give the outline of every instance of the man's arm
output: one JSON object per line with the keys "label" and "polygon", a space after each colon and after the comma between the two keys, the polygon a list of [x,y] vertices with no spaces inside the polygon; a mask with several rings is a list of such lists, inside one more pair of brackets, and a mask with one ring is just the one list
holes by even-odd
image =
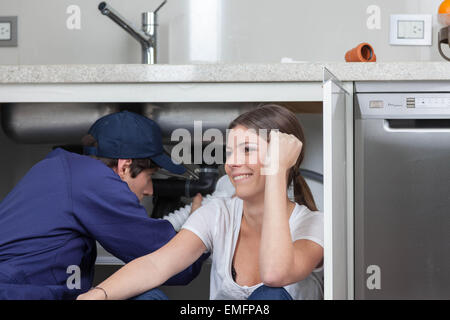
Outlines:
{"label": "man's arm", "polygon": [[202,201],[203,199],[201,195],[202,194],[197,194],[193,199],[191,204],[187,205],[184,207],[180,208],[169,214],[164,216],[163,218],[171,223],[176,232],[180,232],[179,231],[190,215],[191,214],[202,205]]}

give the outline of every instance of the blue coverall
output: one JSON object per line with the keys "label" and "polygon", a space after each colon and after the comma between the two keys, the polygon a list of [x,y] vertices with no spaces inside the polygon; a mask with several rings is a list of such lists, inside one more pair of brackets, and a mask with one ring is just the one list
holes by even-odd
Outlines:
{"label": "blue coverall", "polygon": [[[24,177],[4,199],[0,204],[0,299],[72,299],[91,288],[96,257],[96,240],[109,252],[125,262],[152,252],[167,243],[176,233],[171,224],[165,220],[149,218],[144,207],[140,204],[136,196],[114,171],[98,160],[66,151],[61,149],[55,149],[43,160],[34,165]],[[198,261],[179,274],[168,280],[167,284],[188,284],[200,271],[202,262],[206,257],[202,256]],[[70,289],[67,285],[68,277],[72,275],[70,266],[80,267],[81,289]]]}

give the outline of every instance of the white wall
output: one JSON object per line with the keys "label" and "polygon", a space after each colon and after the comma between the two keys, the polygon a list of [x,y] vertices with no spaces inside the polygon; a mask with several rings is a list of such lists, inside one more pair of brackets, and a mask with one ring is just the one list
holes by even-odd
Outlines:
{"label": "white wall", "polygon": [[[443,61],[437,52],[436,39],[439,26],[436,21],[436,13],[441,0],[324,0],[320,1],[290,0],[170,0],[159,13],[159,63],[224,62],[279,62],[283,56],[302,61],[344,61],[345,52],[365,40],[373,45],[379,61]],[[0,16],[18,15],[19,19],[19,46],[15,48],[0,48],[0,64],[86,64],[109,63],[140,63],[140,47],[138,43],[105,16],[101,15],[97,8],[99,0],[0,0]],[[389,46],[389,15],[401,13],[417,14],[415,13],[434,14],[433,47]],[[154,10],[162,0],[134,0],[130,1],[108,0],[109,4],[135,25],[140,26],[141,12]],[[69,30],[65,24],[70,15],[65,12],[70,5],[78,5],[81,11],[81,30]],[[371,4],[380,7],[380,29],[368,30],[366,23],[370,15],[365,12]]]}

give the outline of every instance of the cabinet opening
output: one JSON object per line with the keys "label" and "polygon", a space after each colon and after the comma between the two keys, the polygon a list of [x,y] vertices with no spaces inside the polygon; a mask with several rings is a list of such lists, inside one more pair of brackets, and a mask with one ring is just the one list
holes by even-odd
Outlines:
{"label": "cabinet opening", "polygon": [[[217,129],[224,134],[230,122],[242,113],[264,103],[251,101],[247,102],[178,102],[174,103],[162,102],[134,103],[5,103],[0,105],[0,118],[2,129],[0,133],[0,144],[5,156],[0,158],[0,168],[2,180],[0,184],[0,201],[4,198],[28,171],[31,167],[43,159],[53,149],[60,147],[75,153],[82,153],[81,139],[95,121],[102,116],[124,110],[135,112],[155,120],[161,128],[165,151],[170,154],[179,141],[171,139],[174,131],[178,129],[184,129],[191,134],[192,155],[199,142],[202,153],[211,143],[220,143],[207,138],[202,139],[207,129]],[[323,123],[322,102],[286,102],[268,101],[285,107],[295,113],[304,130],[305,138],[305,156],[301,168],[301,172],[310,188],[319,211],[323,211]],[[186,166],[194,176],[185,173],[185,178],[170,176],[160,173],[154,175],[155,185],[177,181],[177,188],[167,189],[174,192],[175,196],[155,196],[145,197],[141,204],[147,209],[149,217],[159,218],[189,203],[191,199],[180,186],[187,178],[193,180],[203,172],[214,173],[216,179],[225,175],[224,165],[225,159],[219,164],[196,163],[192,158],[191,163]],[[116,270],[123,263],[98,245],[97,271],[94,285],[102,281]],[[181,288],[164,287],[165,292],[172,298],[177,297],[187,299],[192,295],[191,289],[205,291],[204,298],[208,299],[209,283],[209,266],[206,266],[195,285]],[[196,134],[196,121],[201,121],[200,142]],[[223,156],[227,153],[222,139]],[[178,189],[183,190],[184,194],[175,194]]]}

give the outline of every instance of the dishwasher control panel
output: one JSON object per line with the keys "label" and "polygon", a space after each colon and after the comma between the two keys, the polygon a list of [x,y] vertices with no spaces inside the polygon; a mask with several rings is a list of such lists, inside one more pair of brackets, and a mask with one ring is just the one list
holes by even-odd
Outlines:
{"label": "dishwasher control panel", "polygon": [[450,108],[450,98],[440,97],[419,97],[417,98],[413,98],[414,100],[414,107],[419,108],[442,108],[447,109],[445,108]]}
{"label": "dishwasher control panel", "polygon": [[424,118],[433,119],[450,118],[450,93],[388,93],[357,93],[355,96],[355,102],[356,110],[362,118],[384,118],[388,119],[405,118]]}

